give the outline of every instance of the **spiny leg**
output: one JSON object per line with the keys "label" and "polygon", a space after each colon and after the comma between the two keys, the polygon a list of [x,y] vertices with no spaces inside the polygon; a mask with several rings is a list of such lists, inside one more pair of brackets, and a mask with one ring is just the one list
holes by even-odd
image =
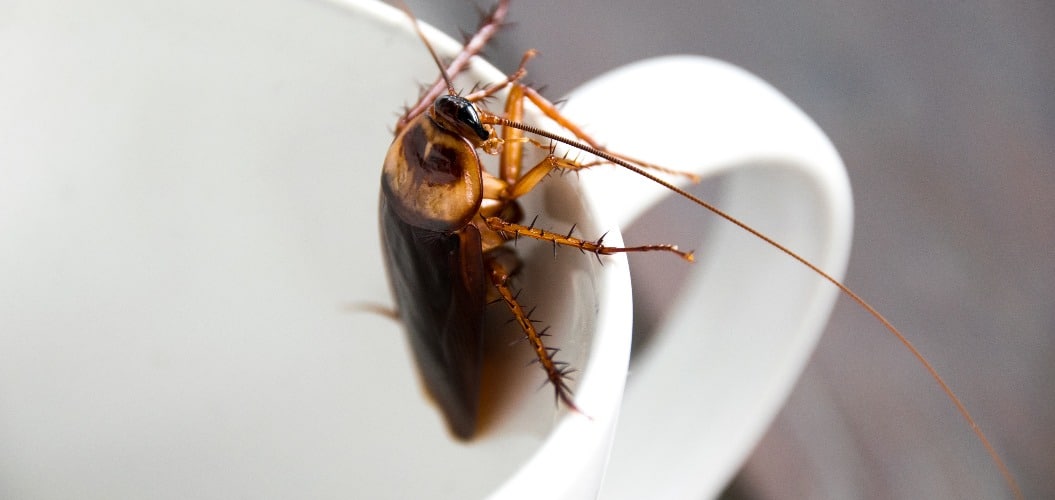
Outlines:
{"label": "spiny leg", "polygon": [[537,55],[536,49],[529,49],[524,54],[517,70],[511,74],[507,75],[501,82],[491,84],[484,88],[463,96],[465,99],[475,103],[485,100],[509,85],[521,79],[527,74],[526,67],[527,62]]}
{"label": "spiny leg", "polygon": [[[446,69],[440,68],[446,76],[441,75],[419,99],[417,103],[403,114],[397,122],[395,130],[397,134],[414,118],[421,114],[431,105],[436,98],[446,90],[446,80],[454,77],[464,71],[472,57],[478,55],[501,28],[508,11],[509,0],[499,0],[495,6],[481,21],[476,32],[467,42],[451,62]],[[417,27],[417,21],[406,6],[401,6]],[[428,42],[422,37],[423,42],[428,46]]]}
{"label": "spiny leg", "polygon": [[[537,55],[537,51],[529,48],[524,54],[517,70],[506,77],[503,81],[490,86],[486,89],[466,96],[469,101],[477,102],[490,96],[504,88],[509,87],[509,94],[506,98],[504,116],[515,121],[522,121],[523,115],[523,86],[516,83],[527,74],[526,64]],[[508,183],[512,184],[518,180],[522,160],[524,139],[522,130],[512,127],[502,127],[502,146],[499,168],[499,177]]]}
{"label": "spiny leg", "polygon": [[[599,162],[594,162],[583,164],[571,159],[555,156],[551,147],[547,156],[522,176],[509,183],[504,194],[507,200],[514,200],[530,192],[546,177],[554,170],[567,171],[578,171],[599,164]],[[517,160],[518,165],[521,160]]]}
{"label": "spiny leg", "polygon": [[[493,84],[482,90],[470,94],[464,97],[473,102],[481,101],[508,87],[510,92],[506,98],[503,117],[515,122],[523,122],[525,92],[530,91],[539,99],[544,99],[529,87],[518,82],[527,74],[526,64],[537,55],[537,50],[529,49],[523,55],[517,70],[500,82]],[[508,184],[513,185],[524,181],[520,177],[523,159],[523,146],[525,142],[530,142],[540,147],[547,147],[532,139],[524,138],[524,131],[517,127],[503,126],[501,141],[502,145],[499,168],[499,177]],[[543,167],[546,162],[552,165],[536,175],[536,179],[528,182],[526,189],[522,189],[514,198],[524,194],[553,168],[553,150],[550,146],[550,156],[535,168]],[[561,168],[569,169],[582,168],[589,165],[569,164]]]}
{"label": "spiny leg", "polygon": [[[508,183],[513,184],[519,180],[523,157],[523,131],[517,128],[507,126],[502,128],[503,146],[499,166],[500,177]],[[523,104],[522,85],[512,85],[506,103],[504,111],[506,117],[519,122],[523,120]]]}
{"label": "spiny leg", "polygon": [[573,370],[566,362],[558,361],[553,358],[560,349],[545,346],[541,337],[546,336],[545,331],[539,332],[529,314],[518,301],[508,284],[511,272],[496,259],[489,259],[487,263],[490,269],[492,283],[502,299],[509,308],[524,333],[536,356],[539,365],[543,367],[548,381],[554,388],[555,394],[555,399],[563,403],[571,410],[582,413],[575,404],[571,397],[571,390],[567,383],[568,378]]}
{"label": "spiny leg", "polygon": [[556,245],[562,245],[577,248],[584,252],[588,252],[597,255],[611,255],[617,253],[657,251],[664,251],[677,254],[685,260],[691,262],[695,260],[693,252],[680,251],[676,245],[659,244],[628,247],[615,247],[603,245],[604,234],[595,241],[586,240],[571,236],[574,227],[566,234],[561,234],[535,227],[535,220],[529,226],[506,221],[499,217],[489,217],[484,220],[490,229],[513,240],[522,236],[550,242]]}
{"label": "spiny leg", "polygon": [[402,321],[399,311],[394,307],[371,302],[358,302],[345,305],[343,309],[353,312],[365,312],[375,314],[392,320],[398,322]]}
{"label": "spiny leg", "polygon": [[[692,173],[669,168],[644,161],[619,153],[612,152],[588,134],[580,127],[561,113],[557,106],[544,97],[536,90],[528,86],[514,82],[510,92],[511,97],[515,92],[531,102],[546,116],[573,134],[577,138],[596,149],[603,151],[624,161],[632,163],[653,171],[688,178],[694,183],[698,183],[700,179],[698,175]],[[519,116],[515,118],[508,115],[504,117],[513,121],[522,122]]]}

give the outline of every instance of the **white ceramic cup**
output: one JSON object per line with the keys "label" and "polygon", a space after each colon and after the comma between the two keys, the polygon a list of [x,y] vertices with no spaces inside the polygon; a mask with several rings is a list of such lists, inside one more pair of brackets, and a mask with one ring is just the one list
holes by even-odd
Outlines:
{"label": "white ceramic cup", "polygon": [[[523,300],[539,306],[537,316],[551,324],[564,358],[580,369],[575,398],[587,416],[557,411],[536,367],[521,367],[531,355],[510,333],[494,333],[496,363],[488,368],[486,425],[473,443],[453,442],[421,390],[400,327],[384,317],[346,310],[349,303],[391,303],[381,264],[376,211],[380,167],[399,105],[413,103],[417,84],[433,79],[437,71],[402,13],[378,3],[266,1],[247,9],[238,1],[155,5],[109,0],[82,6],[11,2],[0,10],[0,110],[0,345],[0,497],[303,498],[584,498],[678,497],[713,494],[731,476],[788,392],[818,336],[834,293],[795,263],[723,224],[689,234],[698,257],[651,345],[628,370],[632,300],[627,261],[619,256],[596,261],[565,250],[554,259],[548,246],[524,244]],[[680,58],[651,61],[599,79],[576,92],[563,109],[615,150],[708,175],[729,173],[722,205],[838,275],[846,264],[851,214],[848,184],[836,153],[815,125],[777,92],[741,70],[708,59]],[[554,230],[578,224],[577,233],[620,245],[620,231],[669,194],[626,172],[606,167],[550,181],[525,204]],[[675,76],[694,83],[679,104],[630,109],[610,104],[628,92],[655,91]],[[499,72],[478,62],[459,84],[497,80]],[[427,29],[438,51],[451,53],[453,42]]]}

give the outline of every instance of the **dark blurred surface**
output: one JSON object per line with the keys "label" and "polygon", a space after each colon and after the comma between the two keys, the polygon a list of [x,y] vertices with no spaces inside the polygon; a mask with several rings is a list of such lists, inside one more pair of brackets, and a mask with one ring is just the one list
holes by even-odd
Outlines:
{"label": "dark blurred surface", "polygon": [[[524,48],[538,48],[542,54],[529,66],[531,82],[546,83],[548,96],[557,97],[606,69],[646,57],[674,53],[704,54],[733,62],[769,81],[810,114],[830,136],[846,163],[855,192],[856,229],[847,282],[904,330],[958,392],[1010,466],[1028,498],[1055,498],[1055,205],[1055,3],[1047,1],[786,1],[782,2],[593,0],[587,1],[525,0],[512,3],[510,26],[487,55],[504,70],[513,70]],[[727,493],[730,498],[998,498],[1011,496],[982,447],[934,382],[900,344],[854,305],[841,300],[818,350],[788,404]],[[410,3],[420,17],[451,33],[475,27],[475,9],[467,0]],[[663,89],[642,89],[663,106]]]}

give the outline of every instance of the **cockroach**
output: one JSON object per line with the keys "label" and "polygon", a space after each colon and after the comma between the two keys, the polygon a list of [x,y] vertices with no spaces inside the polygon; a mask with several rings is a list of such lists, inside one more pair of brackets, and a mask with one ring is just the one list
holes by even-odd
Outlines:
{"label": "cockroach", "polygon": [[[678,172],[612,152],[566,118],[555,105],[521,80],[535,51],[527,50],[517,71],[498,82],[460,96],[451,82],[499,31],[508,10],[509,0],[499,0],[454,59],[446,67],[429,43],[408,8],[403,7],[441,74],[401,116],[395,127],[395,137],[385,157],[381,178],[380,225],[389,281],[396,301],[398,317],[405,327],[425,386],[441,409],[451,432],[460,439],[470,439],[476,430],[483,359],[483,315],[487,303],[504,302],[521,329],[559,402],[578,412],[567,380],[573,368],[555,358],[557,348],[545,344],[545,330],[539,330],[509,282],[520,271],[521,263],[509,243],[518,238],[531,238],[578,249],[598,256],[624,252],[667,252],[693,262],[693,254],[668,244],[614,247],[566,233],[547,230],[526,222],[518,202],[552,172],[574,172],[601,164],[612,164],[638,174],[735,225],[807,267],[869,313],[910,351],[940,386],[979,439],[1016,497],[1022,497],[1014,478],[962,402],[918,349],[875,308],[826,271],[768,236],[659,176]],[[566,130],[569,135],[556,134],[522,122],[526,101]],[[544,160],[523,171],[524,147],[548,148]],[[500,91],[509,92],[502,115],[487,110],[482,103]],[[554,154],[557,142],[599,159],[587,162]],[[497,176],[483,168],[478,151],[500,157]]]}

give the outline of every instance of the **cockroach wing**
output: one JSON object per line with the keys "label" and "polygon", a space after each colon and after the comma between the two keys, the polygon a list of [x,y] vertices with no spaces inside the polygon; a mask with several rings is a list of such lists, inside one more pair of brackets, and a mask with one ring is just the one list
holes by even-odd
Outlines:
{"label": "cockroach wing", "polygon": [[421,376],[430,394],[441,407],[451,431],[460,438],[467,439],[474,433],[478,406],[483,352],[482,333],[487,281],[485,272],[479,231],[472,224],[450,233],[432,231],[409,225],[395,213],[382,190],[380,211],[382,239],[388,274],[400,317],[407,331]]}

